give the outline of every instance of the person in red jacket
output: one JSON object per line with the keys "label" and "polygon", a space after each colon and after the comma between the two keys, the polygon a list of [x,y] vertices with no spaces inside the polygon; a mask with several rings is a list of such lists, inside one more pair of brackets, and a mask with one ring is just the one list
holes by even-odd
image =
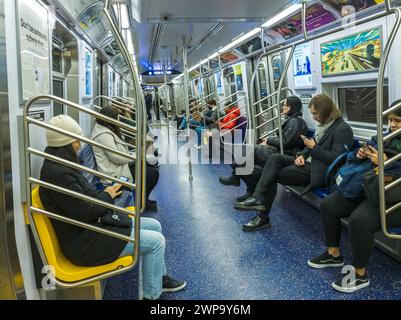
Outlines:
{"label": "person in red jacket", "polygon": [[222,120],[220,122],[220,129],[223,130],[225,129],[228,130],[235,128],[238,124],[239,118],[241,115],[240,109],[236,106],[230,101],[226,102],[224,110],[225,110],[226,114]]}

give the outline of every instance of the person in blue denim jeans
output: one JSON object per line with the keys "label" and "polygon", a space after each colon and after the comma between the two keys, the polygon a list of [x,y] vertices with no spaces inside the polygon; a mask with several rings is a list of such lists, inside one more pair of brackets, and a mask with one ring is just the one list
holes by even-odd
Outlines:
{"label": "person in blue denim jeans", "polygon": [[[66,258],[78,266],[98,266],[113,262],[120,256],[132,255],[134,250],[131,243],[97,232],[92,231],[70,224],[55,220],[51,221],[61,248]],[[153,219],[141,218],[140,253],[143,257],[143,295],[145,299],[158,299],[162,292],[173,292],[183,289],[186,285],[186,281],[177,281],[167,276],[164,262],[165,246],[165,241],[160,223]],[[51,189],[40,188],[39,192],[41,200],[46,210],[59,214],[68,218],[82,222],[127,236],[133,233],[132,226],[118,225],[106,223],[105,218],[114,213],[110,209]],[[80,171],[60,163],[45,159],[41,171],[41,180],[60,187],[71,190],[97,200],[112,204],[118,205],[118,198],[122,195],[121,184],[115,184],[103,190],[99,190],[84,177]],[[49,154],[73,163],[79,163],[78,156],[81,141],[48,129],[46,133],[47,146],[45,152]],[[49,124],[56,128],[61,129],[79,136],[83,136],[82,130],[76,121],[67,115],[60,115],[50,119]]]}
{"label": "person in blue denim jeans", "polygon": [[[152,218],[146,218],[141,218],[140,231],[140,238],[139,251],[142,256],[142,276],[143,298],[147,300],[153,300],[158,299],[163,292],[175,292],[181,290],[186,287],[186,282],[173,279],[167,275],[167,271],[164,260],[165,248],[165,239],[162,233],[162,228],[160,222]],[[120,257],[134,254],[134,244],[130,241],[120,254]],[[134,227],[132,227],[131,234],[132,239],[134,236]],[[133,222],[132,226],[134,226],[134,218]]]}

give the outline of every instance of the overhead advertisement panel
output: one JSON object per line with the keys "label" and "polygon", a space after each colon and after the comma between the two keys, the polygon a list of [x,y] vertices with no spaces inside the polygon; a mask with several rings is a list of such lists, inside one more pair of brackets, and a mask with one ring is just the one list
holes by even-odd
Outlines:
{"label": "overhead advertisement panel", "polygon": [[294,76],[295,89],[308,89],[314,87],[312,71],[312,61],[310,43],[303,43],[305,44],[298,45],[295,50],[293,58]]}

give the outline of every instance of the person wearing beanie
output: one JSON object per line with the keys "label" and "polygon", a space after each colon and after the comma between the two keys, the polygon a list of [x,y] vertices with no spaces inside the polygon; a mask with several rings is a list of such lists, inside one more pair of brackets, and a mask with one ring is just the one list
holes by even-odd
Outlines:
{"label": "person wearing beanie", "polygon": [[[133,178],[135,175],[135,162],[123,157],[121,157],[111,152],[95,147],[93,149],[98,169],[102,173],[112,176],[118,179],[123,178],[121,179],[127,178],[129,182],[134,183]],[[94,128],[92,132],[91,139],[96,142],[122,152],[129,153],[129,150],[126,142],[124,142],[119,127],[97,118]],[[159,177],[159,170],[155,167],[147,164],[146,169],[146,210],[157,210],[157,202],[148,198],[150,194],[157,184]],[[101,109],[100,113],[104,115],[117,120],[118,119],[119,111],[117,107],[111,106],[107,106]],[[111,182],[107,180],[102,180],[103,185],[107,185]]]}
{"label": "person wearing beanie", "polygon": [[[82,135],[82,131],[80,127],[76,121],[69,116],[63,114],[53,117],[49,122],[49,124],[58,128],[69,132],[78,135]],[[73,143],[78,140],[75,139],[62,134],[55,131],[47,130],[46,135],[47,145],[50,147],[63,147]]]}
{"label": "person wearing beanie", "polygon": [[[81,266],[96,266],[110,263],[123,256],[132,255],[134,251],[133,244],[116,238],[53,219],[50,219],[62,250],[66,258],[76,265]],[[143,257],[142,263],[143,295],[145,299],[158,299],[162,292],[173,292],[183,289],[187,282],[175,280],[167,276],[164,260],[165,248],[165,241],[160,223],[156,220],[151,218],[141,218],[140,243],[140,252]],[[134,227],[133,221],[126,215],[92,203],[56,191],[41,187],[38,192],[45,210],[76,220],[128,236],[133,237]],[[86,180],[80,171],[59,163],[45,159],[40,174],[40,179],[50,184],[58,186],[114,205],[114,199],[121,195],[120,184],[111,186],[100,192]],[[45,152],[78,165],[78,152],[80,148],[80,141],[49,129],[46,133],[47,146]],[[73,119],[66,115],[53,117],[49,122],[54,128],[59,129],[81,136],[83,131]],[[113,216],[119,215],[118,222]]]}

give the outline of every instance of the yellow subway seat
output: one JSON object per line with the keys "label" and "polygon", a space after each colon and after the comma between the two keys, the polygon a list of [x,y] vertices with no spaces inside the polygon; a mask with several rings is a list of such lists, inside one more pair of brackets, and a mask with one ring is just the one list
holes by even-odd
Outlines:
{"label": "yellow subway seat", "polygon": [[[66,282],[76,282],[108,272],[128,266],[133,263],[133,256],[128,256],[122,257],[111,263],[99,266],[91,267],[87,267],[77,266],[70,262],[64,255],[62,251],[50,220],[47,216],[39,213],[33,213],[33,217],[46,258],[49,265],[54,267],[55,277],[59,280]],[[36,208],[44,210],[44,209],[39,196],[39,187],[36,187],[32,192],[32,206]]]}

